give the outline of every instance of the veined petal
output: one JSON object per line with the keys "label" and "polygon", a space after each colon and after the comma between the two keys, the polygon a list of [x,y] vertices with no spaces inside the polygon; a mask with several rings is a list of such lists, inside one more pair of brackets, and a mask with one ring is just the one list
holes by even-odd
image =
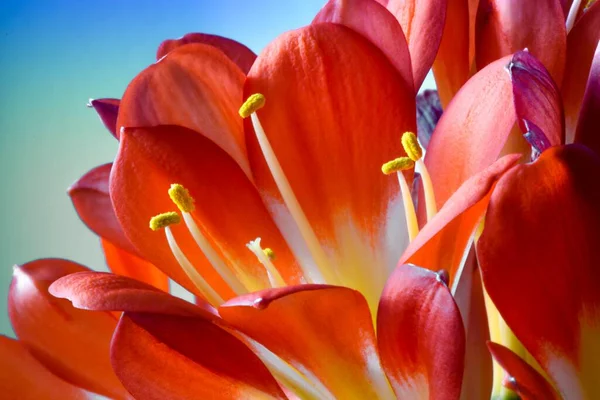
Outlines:
{"label": "veined petal", "polygon": [[375,0],[330,0],[320,11],[312,22],[315,23],[329,22],[343,25],[362,35],[370,41],[385,54],[405,81],[407,87],[414,87],[412,68],[408,45],[402,28],[394,16],[382,5]]}
{"label": "veined petal", "polygon": [[[298,283],[300,279],[297,264],[277,228],[271,219],[256,189],[241,169],[231,157],[207,138],[185,128],[173,126],[160,126],[151,128],[126,129],[121,136],[121,142],[111,180],[111,196],[117,216],[130,240],[145,258],[179,283],[195,294],[200,294],[183,271],[172,254],[164,234],[149,229],[148,222],[152,217],[163,212],[176,209],[167,192],[172,183],[183,184],[196,200],[195,210],[191,213],[212,245],[229,267],[237,266],[261,288],[269,287],[267,274],[255,255],[246,248],[245,244],[257,237],[261,237],[264,244],[274,250],[277,256],[276,266],[287,283]],[[226,299],[233,297],[232,290],[212,267],[183,224],[171,227],[181,249],[210,285]]]}
{"label": "veined petal", "polygon": [[245,75],[223,52],[212,46],[194,43],[173,49],[163,58],[140,73],[128,86],[121,101],[117,127],[145,127],[163,125],[179,125],[193,130],[211,140],[224,150],[247,172],[248,167],[242,122],[237,112],[242,99],[242,91]]}
{"label": "veined petal", "polygon": [[219,314],[230,325],[266,347],[308,377],[319,380],[328,390],[333,398],[393,398],[393,394],[380,365],[372,319],[367,303],[360,293],[349,288],[321,285],[300,285],[291,287],[261,291],[233,299],[219,307]]}
{"label": "veined petal", "polygon": [[[381,164],[404,154],[400,141],[402,132],[415,130],[415,105],[413,93],[384,55],[362,36],[343,26],[322,22],[284,34],[271,43],[259,56],[246,81],[245,96],[260,92],[266,97],[266,105],[257,112],[267,137],[299,203],[328,256],[331,265],[338,270],[342,285],[357,289],[366,296],[370,304],[375,307],[386,278],[396,263],[407,240],[401,217],[403,210],[397,181],[381,174]],[[272,215],[301,263],[313,263],[286,207],[258,144],[252,127],[248,123],[246,133],[250,163],[256,183]]]}
{"label": "veined petal", "polygon": [[159,60],[176,48],[187,44],[198,43],[212,46],[220,50],[239,67],[244,74],[247,74],[256,58],[256,54],[246,46],[234,40],[216,35],[200,33],[189,33],[178,39],[169,39],[162,42],[157,50],[156,59]]}
{"label": "veined petal", "polygon": [[507,372],[508,376],[505,385],[526,400],[530,399],[533,400],[537,399],[558,400],[560,398],[549,383],[530,365],[509,349],[499,344],[492,342],[488,342],[489,350],[495,359],[502,367]]}
{"label": "veined petal", "polygon": [[[507,68],[514,57],[508,56],[492,63],[471,78],[454,98],[443,114],[430,141],[425,158],[425,162],[431,176],[439,209],[467,179],[488,167],[498,158],[505,146],[515,123],[515,112],[513,102],[512,86]],[[522,137],[516,137],[521,141],[526,144]]]}
{"label": "veined petal", "polygon": [[596,48],[600,39],[600,6],[600,2],[595,2],[582,17],[578,20],[573,28],[569,33],[567,41],[567,63],[563,81],[561,87],[561,92],[563,96],[563,103],[565,108],[566,140],[567,143],[572,143],[575,135],[575,132],[588,77]]}
{"label": "veined petal", "polygon": [[520,157],[519,155],[509,155],[500,159],[480,173],[467,180],[453,195],[433,219],[427,223],[408,247],[400,260],[400,264],[411,263],[435,271],[443,267],[449,274],[449,285],[454,289],[459,273],[458,269],[466,257],[474,232],[485,213],[490,197],[493,188],[502,175],[517,163]]}
{"label": "veined petal", "polygon": [[600,41],[599,43],[594,58],[590,72],[578,121],[575,142],[584,144],[595,151],[600,155],[600,134],[598,130],[600,123]]}
{"label": "veined petal", "polygon": [[104,98],[100,99],[90,99],[89,106],[93,107],[98,114],[100,118],[105,126],[114,137],[117,138],[117,118],[119,110],[120,100],[112,98]]}
{"label": "veined petal", "polygon": [[560,82],[563,76],[565,65],[567,35],[564,15],[560,3],[556,0],[526,1],[504,0],[480,0],[477,18],[476,41],[476,67],[480,69],[498,59],[520,50],[527,49],[548,69],[555,81]]}
{"label": "veined petal", "polygon": [[4,398],[9,399],[32,400],[82,400],[88,397],[85,391],[64,381],[53,374],[31,355],[25,346],[17,340],[0,335],[0,371],[0,389]]}
{"label": "veined petal", "polygon": [[205,398],[218,400],[241,399],[285,399],[286,397],[271,374],[258,358],[245,345],[229,332],[202,318],[146,313],[130,313],[126,312],[120,320],[111,345],[111,360],[116,373],[130,393],[136,398],[152,400]]}
{"label": "veined petal", "polygon": [[528,52],[520,51],[515,53],[508,68],[513,86],[514,105],[519,126],[523,133],[527,133],[527,122],[531,122],[545,134],[550,146],[565,144],[564,123],[564,115],[561,96],[558,88],[543,64]]}
{"label": "veined petal", "polygon": [[101,244],[107,264],[111,271],[116,274],[126,276],[149,284],[166,292],[169,292],[169,281],[167,275],[150,263],[120,248],[109,241],[102,239]]}
{"label": "veined petal", "polygon": [[596,184],[600,178],[600,157],[581,145],[548,148],[534,164],[516,166],[501,179],[493,192],[486,216],[485,227],[477,248],[484,284],[491,299],[510,328],[547,373],[563,396],[570,398],[595,398],[600,396],[597,375],[600,365],[600,279],[598,241],[600,237],[600,187]]}
{"label": "veined petal", "polygon": [[204,301],[200,301],[195,305],[161,291],[147,284],[129,278],[108,273],[89,271],[69,274],[57,280],[50,286],[49,291],[53,296],[71,301],[74,307],[87,310],[102,311],[116,311],[139,312],[185,316],[198,316],[213,320],[217,317],[216,310]]}
{"label": "veined petal", "polygon": [[383,366],[398,398],[415,399],[456,399],[460,398],[465,351],[465,332],[460,313],[448,288],[437,273],[411,265],[401,265],[394,272],[388,281],[382,296],[377,317],[378,342]]}
{"label": "veined petal", "polygon": [[129,397],[112,370],[109,360],[109,345],[117,320],[109,313],[84,311],[73,308],[69,302],[52,297],[48,292],[48,288],[53,281],[68,274],[88,270],[83,266],[66,260],[54,259],[42,259],[16,267],[9,291],[8,306],[9,316],[16,335],[34,356],[52,372],[65,380],[90,391],[119,399],[124,399]]}
{"label": "veined petal", "polygon": [[80,218],[88,228],[101,237],[108,240],[120,248],[136,255],[137,251],[126,237],[120,224],[116,217],[109,194],[109,178],[112,166],[112,162],[94,168],[85,174],[68,189],[68,193],[73,203],[74,207]]}
{"label": "veined petal", "polygon": [[446,0],[433,0],[429,1],[415,0],[376,0],[386,7],[396,18],[400,24],[407,40],[413,68],[414,86],[416,92],[420,87],[434,61],[442,36],[446,14]]}

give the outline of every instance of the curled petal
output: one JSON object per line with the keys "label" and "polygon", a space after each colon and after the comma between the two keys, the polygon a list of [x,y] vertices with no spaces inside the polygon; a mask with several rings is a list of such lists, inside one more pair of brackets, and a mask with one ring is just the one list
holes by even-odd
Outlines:
{"label": "curled petal", "polygon": [[549,383],[531,366],[516,354],[509,349],[499,344],[492,342],[488,342],[488,347],[495,360],[501,365],[508,375],[506,386],[510,389],[514,391],[524,399],[540,399],[557,400],[560,398]]}
{"label": "curled petal", "polygon": [[236,64],[244,74],[247,74],[256,58],[256,54],[246,46],[234,40],[227,38],[215,35],[200,33],[189,33],[178,39],[171,39],[163,41],[157,50],[156,59],[159,60],[165,56],[174,49],[187,44],[198,43],[212,46],[220,50]]}
{"label": "curled petal", "polygon": [[415,92],[419,89],[434,61],[442,36],[446,14],[446,0],[440,0],[424,1],[416,0],[376,0],[386,7],[396,18],[400,24],[407,40],[412,63]]}
{"label": "curled petal", "polygon": [[600,42],[599,42],[590,72],[581,110],[578,121],[575,142],[584,144],[595,151],[600,155],[600,134],[598,128],[600,121]]}
{"label": "curled petal", "polygon": [[567,35],[564,16],[560,3],[555,0],[544,0],[532,2],[513,0],[481,0],[478,9],[476,35],[476,61],[478,70],[482,68],[495,60],[520,50],[527,49],[548,69],[555,81],[560,82],[563,76],[566,58]]}
{"label": "curled petal", "polygon": [[377,320],[378,342],[383,366],[398,398],[415,399],[456,399],[460,398],[465,351],[465,332],[460,313],[447,286],[437,273],[411,265],[401,265],[394,272],[388,281],[381,299]]}
{"label": "curled petal", "polygon": [[68,299],[76,308],[99,311],[117,311],[151,313],[184,316],[194,316],[203,317],[213,321],[216,317],[216,310],[204,301],[198,301],[197,306],[159,290],[147,284],[122,276],[107,273],[87,271],[68,275],[57,280],[50,286],[49,291],[55,297]]}
{"label": "curled petal", "polygon": [[593,58],[600,39],[600,29],[597,28],[600,24],[600,2],[595,2],[582,17],[578,20],[573,28],[569,33],[567,40],[567,63],[561,89],[565,111],[566,135],[566,143],[572,143],[574,138],[578,119],[586,87],[586,83],[589,76]]}
{"label": "curled petal", "polygon": [[111,345],[111,360],[116,373],[129,391],[135,398],[152,400],[205,398],[219,400],[260,398],[273,399],[282,399],[286,398],[275,380],[265,366],[246,346],[230,333],[202,318],[146,313],[130,313],[126,312],[120,320]]}
{"label": "curled petal", "polygon": [[110,313],[84,311],[73,308],[69,302],[55,298],[48,293],[48,287],[57,279],[75,272],[88,271],[85,267],[67,260],[53,259],[43,259],[15,267],[13,279],[9,290],[8,309],[11,322],[15,332],[19,339],[35,357],[53,373],[71,383],[93,392],[120,399],[128,398],[127,393],[113,372],[109,360],[109,344],[117,322]]}
{"label": "curled petal", "polygon": [[117,118],[119,110],[120,100],[112,98],[105,98],[101,99],[90,99],[89,106],[93,107],[98,114],[102,121],[105,126],[114,137],[117,138]]}
{"label": "curled petal", "polygon": [[547,373],[563,396],[569,398],[594,398],[600,395],[596,371],[600,368],[600,279],[598,242],[600,238],[600,188],[596,183],[600,178],[600,158],[584,146],[570,145],[565,147],[554,147],[547,150],[532,164],[516,166],[501,178],[492,195],[485,221],[485,227],[477,247],[484,284],[491,299],[510,328]]}
{"label": "curled petal", "polygon": [[279,289],[266,290],[233,299],[219,307],[219,314],[230,325],[260,343],[297,369],[320,380],[334,398],[390,398],[391,390],[383,373],[380,368],[375,336],[371,315],[364,297],[358,292],[347,288],[321,285],[302,285]]}
{"label": "curled petal", "polygon": [[329,22],[344,25],[365,37],[383,52],[398,71],[406,83],[407,87],[414,87],[410,54],[404,33],[401,27],[393,15],[383,6],[375,0],[330,0],[321,10],[314,19],[312,23]]}
{"label": "curled petal", "polygon": [[177,125],[191,129],[211,140],[224,150],[247,172],[248,166],[243,135],[242,121],[237,112],[242,100],[242,88],[245,76],[239,68],[222,52],[215,47],[203,44],[194,43],[172,49],[164,58],[142,71],[129,85],[122,98],[117,123],[119,130],[123,127],[145,127],[163,125]]}
{"label": "curled petal", "polygon": [[82,400],[88,397],[84,391],[62,380],[53,374],[31,355],[25,346],[18,341],[4,336],[0,336],[0,372],[0,388],[3,396],[7,399],[34,400]]}

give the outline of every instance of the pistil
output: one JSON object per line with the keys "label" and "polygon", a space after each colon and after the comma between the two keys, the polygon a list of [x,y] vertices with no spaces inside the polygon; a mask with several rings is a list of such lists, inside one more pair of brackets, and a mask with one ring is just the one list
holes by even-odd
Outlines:
{"label": "pistil", "polygon": [[260,244],[261,238],[259,237],[254,240],[246,244],[247,248],[256,256],[261,264],[265,267],[269,280],[270,284],[272,288],[277,288],[287,286],[281,275],[274,265],[272,261],[275,257],[274,253],[271,249],[267,248],[263,250]]}
{"label": "pistil", "polygon": [[320,283],[339,284],[339,279],[330,264],[329,260],[307,218],[298,201],[269,141],[257,115],[256,111],[263,107],[265,103],[265,99],[263,95],[258,93],[250,96],[242,106],[239,111],[240,116],[244,118],[251,117],[251,119],[258,142],[266,162],[287,208],[299,229],[302,236],[317,267],[305,265],[302,266],[305,277],[311,283]]}

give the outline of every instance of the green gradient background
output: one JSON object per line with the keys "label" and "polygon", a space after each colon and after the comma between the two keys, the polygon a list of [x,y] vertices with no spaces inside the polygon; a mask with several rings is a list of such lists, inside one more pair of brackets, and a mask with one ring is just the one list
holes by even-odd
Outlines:
{"label": "green gradient background", "polygon": [[[129,81],[142,69],[153,62],[157,46],[163,39],[174,38],[193,31],[219,34],[241,41],[257,52],[279,33],[307,24],[323,4],[324,0],[270,1],[164,1],[108,0],[97,2],[84,0],[26,1],[3,0],[0,6],[0,185],[2,189],[0,207],[0,333],[13,336],[6,310],[7,294],[12,272],[12,265],[43,257],[59,257],[71,259],[95,269],[106,269],[97,238],[79,221],[66,194],[67,187],[84,173],[95,166],[112,160],[117,150],[117,142],[105,130],[94,111],[85,107],[89,97],[120,97]],[[430,76],[425,86],[434,87]]]}

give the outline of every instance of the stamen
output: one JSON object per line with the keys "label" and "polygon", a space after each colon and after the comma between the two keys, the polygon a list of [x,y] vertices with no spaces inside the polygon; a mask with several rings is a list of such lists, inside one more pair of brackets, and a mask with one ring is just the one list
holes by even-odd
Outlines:
{"label": "stamen", "polygon": [[[184,254],[176,241],[169,225],[180,223],[180,219],[177,213],[173,212],[168,213],[160,214],[154,217],[150,221],[150,227],[155,231],[159,229],[164,228],[167,241],[174,257],[188,277],[210,304],[216,307],[220,305],[224,302],[220,295],[214,290],[198,272]],[[178,216],[175,219],[174,215]]]}
{"label": "stamen", "polygon": [[265,268],[272,288],[285,287],[286,284],[279,272],[276,268],[272,262],[275,256],[273,251],[269,248],[263,250],[260,244],[261,239],[260,237],[246,244],[247,248],[255,254],[259,261]]}
{"label": "stamen", "polygon": [[383,164],[381,169],[384,174],[388,175],[396,172],[402,196],[408,233],[410,241],[413,241],[417,235],[419,231],[415,209],[410,190],[402,171],[410,169],[414,167],[414,161],[409,157],[401,157]]}
{"label": "stamen", "polygon": [[411,132],[405,132],[402,137],[401,141],[405,151],[410,158],[416,163],[416,167],[420,172],[424,190],[427,216],[428,222],[434,217],[437,212],[437,207],[432,183],[430,175],[422,159],[423,151],[415,134]]}
{"label": "stamen", "polygon": [[573,27],[581,4],[582,0],[574,0],[570,8],[567,18],[566,23],[566,28],[568,34]]}
{"label": "stamen", "polygon": [[305,215],[287,179],[264,131],[256,112],[260,108],[266,103],[264,97],[260,94],[256,94],[249,97],[248,99],[240,109],[240,115],[243,117],[250,115],[257,139],[265,159],[277,186],[292,217],[296,223],[303,238],[316,265],[315,267],[303,265],[303,272],[308,281],[312,283],[322,283],[339,284],[339,279],[331,267],[328,259]]}
{"label": "stamen", "polygon": [[185,223],[189,231],[196,243],[212,266],[237,295],[241,295],[249,292],[223,260],[207,239],[202,233],[190,212],[194,210],[194,203],[195,201],[186,188],[179,184],[172,184],[168,192],[171,199],[175,203],[182,213]]}

